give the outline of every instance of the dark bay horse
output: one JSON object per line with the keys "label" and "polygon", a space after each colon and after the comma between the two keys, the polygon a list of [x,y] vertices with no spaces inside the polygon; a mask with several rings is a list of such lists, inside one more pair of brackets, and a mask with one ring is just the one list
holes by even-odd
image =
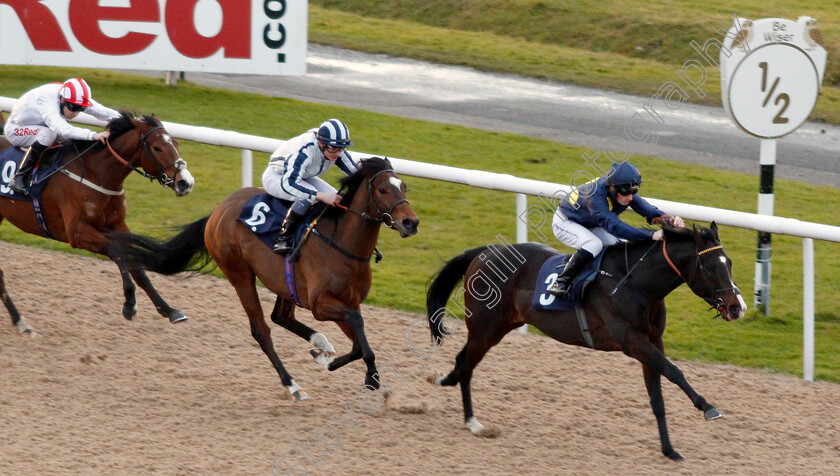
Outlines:
{"label": "dark bay horse", "polygon": [[[73,141],[73,148],[62,157],[61,173],[54,173],[42,190],[40,203],[49,237],[39,222],[31,202],[0,195],[0,222],[5,219],[24,232],[68,243],[73,247],[107,256],[117,264],[122,278],[125,300],[121,314],[130,321],[137,313],[134,280],[149,296],[160,313],[174,323],[188,318],[182,312],[169,306],[156,291],[144,271],[126,266],[118,255],[118,251],[102,233],[113,231],[129,232],[126,222],[126,200],[122,184],[133,170],[174,190],[177,197],[187,195],[192,190],[194,180],[179,154],[177,141],[170,136],[155,116],[135,118],[127,111],[121,111],[121,117],[111,121],[107,127],[111,133],[108,145],[95,141]],[[33,334],[33,329],[19,313],[8,294],[1,270],[0,273],[0,296],[11,315],[13,323],[22,334]],[[0,135],[0,151],[12,146],[9,141]],[[4,173],[2,187],[6,188],[14,173],[13,169],[10,174]],[[57,149],[48,149],[41,160],[43,165]]]}
{"label": "dark bay horse", "polygon": [[[709,421],[723,415],[691,387],[680,370],[664,356],[663,334],[666,322],[664,297],[685,282],[695,294],[711,304],[728,322],[744,316],[746,305],[731,277],[731,263],[720,242],[716,225],[710,227],[678,230],[663,225],[665,241],[622,244],[608,248],[603,258],[600,275],[589,285],[584,298],[584,310],[594,348],[603,351],[621,351],[642,363],[645,382],[659,430],[662,452],[672,460],[682,460],[669,441],[660,382],[661,375],[680,387]],[[485,354],[509,332],[527,322],[550,337],[567,344],[590,347],[574,310],[566,312],[532,310],[531,302],[535,287],[546,290],[549,283],[536,283],[541,264],[558,251],[541,244],[529,243],[509,246],[487,246],[466,251],[447,262],[434,279],[427,293],[427,309],[432,337],[438,343],[453,330],[444,326],[441,317],[448,299],[458,282],[464,277],[464,305],[469,340],[457,356],[454,370],[445,377],[436,374],[429,378],[430,383],[446,386],[461,385],[466,427],[477,434],[484,428],[473,415],[470,393],[470,383],[473,371]],[[508,275],[500,275],[499,270],[511,270],[510,261],[519,265]],[[515,257],[509,260],[498,258],[505,255]]]}
{"label": "dark bay horse", "polygon": [[334,349],[325,336],[295,319],[295,306],[285,278],[283,257],[275,253],[238,219],[243,208],[250,198],[264,190],[256,188],[240,189],[223,201],[209,216],[183,227],[182,232],[164,242],[137,235],[115,233],[112,237],[125,248],[126,259],[145,269],[164,274],[203,269],[211,257],[234,287],[250,321],[252,335],[278,372],[282,383],[295,401],[306,399],[307,395],[294,381],[277,356],[261,305],[255,282],[256,278],[278,296],[270,320],[315,345],[311,352],[317,363],[332,371],[362,357],[367,367],[365,384],[375,389],[380,386],[374,356],[365,335],[360,305],[368,295],[372,279],[370,259],[374,252],[382,222],[405,237],[416,234],[419,220],[406,199],[406,187],[386,159],[371,158],[362,162],[357,173],[342,179],[343,204],[348,204],[345,211],[339,208],[327,208],[308,240],[303,243],[299,259],[294,262],[295,283],[301,306],[309,310],[318,321],[334,321],[353,343],[350,353],[335,358]]}

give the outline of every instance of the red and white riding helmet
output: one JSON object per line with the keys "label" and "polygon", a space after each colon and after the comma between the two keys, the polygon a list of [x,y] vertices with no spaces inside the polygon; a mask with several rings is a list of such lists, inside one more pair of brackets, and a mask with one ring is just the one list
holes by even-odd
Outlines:
{"label": "red and white riding helmet", "polygon": [[78,78],[72,78],[64,82],[59,94],[65,101],[84,107],[92,107],[91,98],[92,98],[91,89],[84,79]]}

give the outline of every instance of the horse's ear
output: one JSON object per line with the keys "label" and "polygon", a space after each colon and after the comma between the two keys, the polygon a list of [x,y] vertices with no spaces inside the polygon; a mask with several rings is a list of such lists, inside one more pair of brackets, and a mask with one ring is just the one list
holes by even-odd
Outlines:
{"label": "horse's ear", "polygon": [[704,242],[703,244],[702,230],[698,230],[696,224],[692,224],[692,231],[696,248],[699,249],[703,248]]}
{"label": "horse's ear", "polygon": [[717,226],[715,221],[712,221],[710,227],[710,229],[714,237],[719,241],[718,227]]}
{"label": "horse's ear", "polygon": [[386,163],[389,168],[393,169],[393,167],[390,161],[387,157],[383,157],[384,162]]}

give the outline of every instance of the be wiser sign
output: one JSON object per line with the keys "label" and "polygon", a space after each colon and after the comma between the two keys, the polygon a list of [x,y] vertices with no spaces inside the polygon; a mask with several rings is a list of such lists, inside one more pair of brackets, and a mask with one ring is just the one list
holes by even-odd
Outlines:
{"label": "be wiser sign", "polygon": [[40,0],[0,0],[0,64],[22,64],[130,69],[190,71],[275,75],[301,75],[306,73],[307,21],[307,3],[303,1],[277,0],[71,0],[64,2],[44,2]]}

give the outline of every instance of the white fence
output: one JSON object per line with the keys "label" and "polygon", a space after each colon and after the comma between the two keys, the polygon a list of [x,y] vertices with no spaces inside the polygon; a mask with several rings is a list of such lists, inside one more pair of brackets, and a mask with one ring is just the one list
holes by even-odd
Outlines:
{"label": "white fence", "polygon": [[[811,382],[814,378],[814,264],[813,239],[836,242],[840,242],[840,227],[808,222],[776,216],[768,216],[656,199],[645,197],[649,202],[661,209],[689,219],[754,230],[801,237],[803,241],[803,378]],[[510,175],[431,164],[389,157],[394,169],[401,174],[468,185],[478,187],[516,193],[517,241],[522,242],[527,241],[528,224],[522,218],[529,218],[536,206],[528,207],[525,195],[553,197],[571,190],[570,186],[521,178]],[[164,122],[165,127],[174,137],[207,144],[241,149],[242,163],[242,187],[251,186],[253,172],[252,151],[271,153],[286,141],[224,130]],[[103,126],[103,122],[82,113],[76,121],[85,124]],[[8,111],[16,100],[0,96],[0,109]],[[354,156],[365,158],[373,155],[354,151]]]}

